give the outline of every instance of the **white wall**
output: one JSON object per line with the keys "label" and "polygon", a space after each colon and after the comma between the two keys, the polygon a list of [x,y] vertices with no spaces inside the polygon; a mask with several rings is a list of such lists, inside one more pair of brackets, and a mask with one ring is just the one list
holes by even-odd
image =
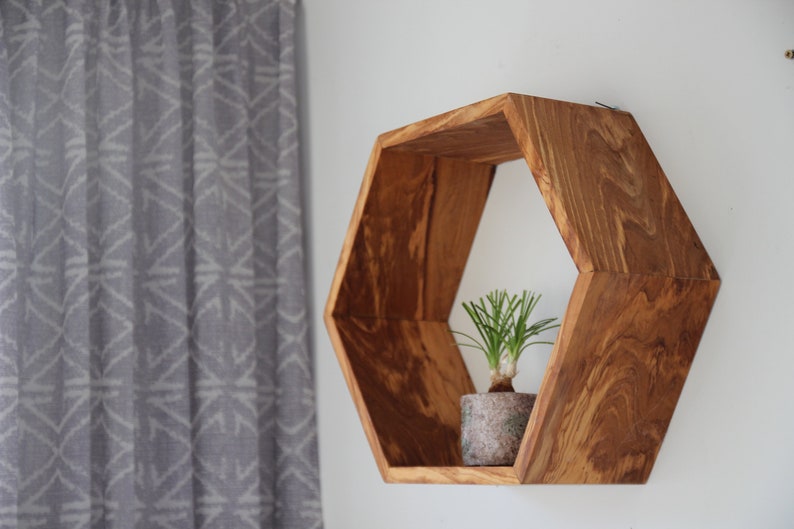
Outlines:
{"label": "white wall", "polygon": [[[311,269],[323,504],[327,529],[535,527],[559,528],[794,528],[794,347],[791,342],[794,322],[794,62],[784,58],[784,50],[794,47],[794,1],[626,1],[302,0],[300,49],[304,148]],[[371,147],[378,133],[507,91],[591,104],[597,101],[619,106],[635,116],[722,276],[722,288],[649,482],[641,486],[458,486],[385,484],[381,481],[320,317]],[[562,314],[576,273],[525,168],[515,161],[499,172],[482,231],[510,225],[533,228],[532,245],[512,253],[499,268],[498,286],[538,288],[544,292],[544,310]],[[491,286],[485,259],[474,259],[489,252],[510,253],[509,246],[491,246],[479,239],[462,288],[473,297]],[[538,351],[524,369],[530,373],[542,368],[546,352]]]}

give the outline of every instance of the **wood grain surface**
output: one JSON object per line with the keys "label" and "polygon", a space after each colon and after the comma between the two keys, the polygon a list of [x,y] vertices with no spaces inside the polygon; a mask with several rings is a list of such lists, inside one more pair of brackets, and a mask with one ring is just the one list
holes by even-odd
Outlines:
{"label": "wood grain surface", "polygon": [[508,101],[508,95],[504,94],[412,124],[379,136],[379,142],[385,148],[484,163],[497,164],[521,158],[523,154],[505,117],[503,110]]}
{"label": "wood grain surface", "polygon": [[580,272],[606,271],[688,278],[718,279],[717,272],[685,212],[635,121],[630,114],[607,109],[512,94],[505,112],[545,201]]}
{"label": "wood grain surface", "polygon": [[389,468],[384,480],[391,483],[416,483],[439,484],[476,484],[499,485],[517,485],[521,484],[513,467],[477,467],[455,466],[438,466],[408,467],[397,466]]}
{"label": "wood grain surface", "polygon": [[367,413],[361,417],[371,444],[378,446],[376,453],[380,470],[395,466],[453,466],[462,464],[460,444],[460,395],[476,391],[446,322],[429,322],[365,318],[333,317],[336,347],[346,380]]}
{"label": "wood grain surface", "polygon": [[718,289],[719,281],[698,280],[597,272],[580,274],[556,341],[516,465],[522,481],[529,483],[644,483],[647,479],[677,402]]}
{"label": "wood grain surface", "polygon": [[493,178],[494,166],[490,165],[402,152],[383,150],[379,154],[370,184],[360,199],[362,203],[349,245],[343,253],[342,272],[329,300],[332,313],[354,316],[446,321],[449,316]]}

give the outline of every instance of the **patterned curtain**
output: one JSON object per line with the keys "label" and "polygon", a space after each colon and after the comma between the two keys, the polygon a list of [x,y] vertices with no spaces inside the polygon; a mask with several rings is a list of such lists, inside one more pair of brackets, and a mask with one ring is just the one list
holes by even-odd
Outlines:
{"label": "patterned curtain", "polygon": [[0,387],[0,528],[321,528],[312,373],[308,351],[299,185],[293,52],[294,0],[127,0],[0,1]]}

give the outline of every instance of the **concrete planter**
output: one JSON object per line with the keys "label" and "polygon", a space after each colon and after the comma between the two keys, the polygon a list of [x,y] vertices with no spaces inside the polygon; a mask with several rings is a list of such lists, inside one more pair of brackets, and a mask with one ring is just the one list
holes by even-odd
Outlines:
{"label": "concrete planter", "polygon": [[463,461],[465,466],[512,466],[517,454],[536,398],[536,394],[505,392],[462,395],[461,400],[461,438]]}

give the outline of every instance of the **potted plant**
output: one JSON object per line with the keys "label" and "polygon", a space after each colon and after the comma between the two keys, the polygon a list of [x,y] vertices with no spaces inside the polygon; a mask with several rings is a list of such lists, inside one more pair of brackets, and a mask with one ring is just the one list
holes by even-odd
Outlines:
{"label": "potted plant", "polygon": [[464,466],[501,466],[513,464],[521,442],[536,396],[530,393],[516,393],[511,382],[517,373],[517,362],[524,351],[532,345],[554,343],[535,339],[540,333],[559,327],[555,322],[558,318],[546,318],[530,324],[529,319],[541,296],[530,291],[523,291],[521,295],[508,295],[507,291],[494,290],[476,302],[464,302],[463,306],[476,328],[479,338],[457,331],[451,331],[470,340],[458,345],[479,349],[485,354],[490,370],[490,385],[488,393],[463,395],[461,399],[461,440]]}

